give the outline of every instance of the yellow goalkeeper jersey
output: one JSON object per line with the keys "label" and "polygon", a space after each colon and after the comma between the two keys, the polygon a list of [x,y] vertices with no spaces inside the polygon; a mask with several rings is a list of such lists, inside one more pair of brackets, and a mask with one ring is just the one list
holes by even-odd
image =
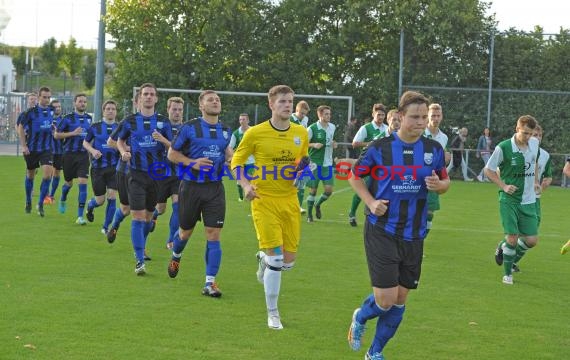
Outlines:
{"label": "yellow goalkeeper jersey", "polygon": [[234,154],[231,163],[232,168],[245,165],[248,157],[252,154],[255,158],[255,171],[250,181],[256,188],[257,194],[261,197],[265,196],[278,197],[295,195],[298,191],[293,185],[294,170],[298,161],[303,157],[308,155],[308,134],[306,129],[302,126],[292,123],[287,130],[279,130],[273,127],[272,123],[268,120],[250,128],[245,134]]}

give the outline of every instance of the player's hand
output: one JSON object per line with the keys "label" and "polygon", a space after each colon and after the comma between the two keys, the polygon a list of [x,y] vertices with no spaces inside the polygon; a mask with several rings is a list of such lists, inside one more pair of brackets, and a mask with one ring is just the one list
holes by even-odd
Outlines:
{"label": "player's hand", "polygon": [[339,144],[335,141],[333,141],[332,144],[333,149],[337,149],[338,145]]}
{"label": "player's hand", "polygon": [[252,185],[250,184],[248,185],[247,185],[243,188],[244,192],[245,199],[250,201],[256,199],[254,198],[259,198],[259,197],[256,192],[256,188]]}
{"label": "player's hand", "polygon": [[155,141],[156,140],[161,142],[166,139],[164,137],[159,131],[158,133],[157,129],[153,129],[155,130],[152,133],[152,137]]}
{"label": "player's hand", "polygon": [[432,170],[432,174],[429,176],[425,177],[425,179],[426,185],[428,190],[433,191],[437,191],[439,187],[440,181],[439,177],[436,173],[435,170]]}
{"label": "player's hand", "polygon": [[371,203],[367,204],[367,205],[371,212],[372,213],[377,216],[381,216],[385,214],[388,208],[389,201],[387,200],[380,199],[378,200],[373,200]]}
{"label": "player's hand", "polygon": [[518,187],[513,185],[505,185],[502,190],[506,193],[510,195],[511,195],[516,191],[518,190]]}
{"label": "player's hand", "polygon": [[323,146],[323,144],[321,143],[314,143],[313,148],[317,149],[321,149]]}
{"label": "player's hand", "polygon": [[78,127],[72,131],[73,136],[77,136],[82,134],[83,130],[83,128],[82,127]]}
{"label": "player's hand", "polygon": [[541,185],[536,183],[534,183],[534,190],[536,195],[540,195],[542,193],[543,189]]}
{"label": "player's hand", "polygon": [[209,168],[213,166],[213,161],[206,157],[202,157],[204,158],[199,158],[194,160],[194,164],[192,167],[193,169],[198,170],[203,170]]}
{"label": "player's hand", "polygon": [[128,151],[127,151],[122,154],[121,155],[121,160],[125,161],[126,162],[130,160],[131,158],[131,153]]}
{"label": "player's hand", "polygon": [[92,158],[99,159],[102,155],[102,154],[99,150],[96,150],[90,154],[94,157]]}
{"label": "player's hand", "polygon": [[30,153],[29,149],[27,145],[25,145],[22,147],[22,151],[23,155],[29,155]]}

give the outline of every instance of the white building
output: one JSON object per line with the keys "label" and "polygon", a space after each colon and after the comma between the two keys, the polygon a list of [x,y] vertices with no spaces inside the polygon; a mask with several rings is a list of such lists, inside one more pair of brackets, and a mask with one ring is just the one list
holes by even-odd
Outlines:
{"label": "white building", "polygon": [[5,55],[0,55],[0,94],[5,94],[9,93],[13,90],[15,81],[15,70],[12,61],[12,57]]}

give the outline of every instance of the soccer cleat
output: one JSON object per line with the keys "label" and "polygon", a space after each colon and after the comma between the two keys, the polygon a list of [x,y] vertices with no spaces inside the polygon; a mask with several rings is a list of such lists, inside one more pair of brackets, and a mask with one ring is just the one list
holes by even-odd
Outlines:
{"label": "soccer cleat", "polygon": [[513,262],[512,268],[512,272],[515,273],[520,273],[521,271],[518,265],[514,263]]}
{"label": "soccer cleat", "polygon": [[25,209],[25,213],[29,214],[30,213],[31,213],[32,206],[31,203],[26,203]]}
{"label": "soccer cleat", "polygon": [[320,206],[315,206],[315,215],[317,219],[321,219],[322,215],[321,211]]}
{"label": "soccer cleat", "polygon": [[87,224],[86,220],[82,217],[81,216],[76,219],[75,223],[79,225],[85,225]]}
{"label": "soccer cleat", "polygon": [[145,248],[144,253],[144,260],[147,261],[151,261],[152,259],[148,254]]}
{"label": "soccer cleat", "polygon": [[280,317],[277,313],[277,315],[269,315],[268,318],[268,327],[271,329],[275,330],[279,330],[283,329],[283,326],[280,319]]}
{"label": "soccer cleat", "polygon": [[135,267],[135,271],[136,275],[141,276],[146,274],[146,270],[144,262],[137,262]]}
{"label": "soccer cleat", "polygon": [[300,212],[301,214],[305,214],[306,213],[306,209],[305,209],[301,207],[300,208]]}
{"label": "soccer cleat", "polygon": [[64,214],[66,211],[66,201],[62,201],[60,200],[58,204],[58,209],[61,214]]}
{"label": "soccer cleat", "polygon": [[172,257],[172,258],[169,263],[168,268],[168,274],[170,278],[175,278],[177,275],[179,270],[180,258],[178,258]]}
{"label": "soccer cleat", "polygon": [[309,223],[313,223],[314,221],[313,217],[312,216],[308,216],[307,218],[307,222]]}
{"label": "soccer cleat", "polygon": [[513,285],[513,279],[512,275],[504,275],[502,279],[502,282],[505,284],[509,285]]}
{"label": "soccer cleat", "polygon": [[385,360],[385,358],[382,353],[375,353],[371,355],[367,352],[365,356],[365,360]]}
{"label": "soccer cleat", "polygon": [[267,266],[265,260],[264,261],[265,255],[266,254],[262,251],[257,251],[256,256],[258,263],[258,268],[256,272],[257,279],[259,283],[264,284],[264,273]]}
{"label": "soccer cleat", "polygon": [[243,202],[243,199],[238,197],[238,202]]}
{"label": "soccer cleat", "polygon": [[104,228],[103,228],[100,230],[101,234],[106,235],[107,234],[107,230]]}
{"label": "soccer cleat", "polygon": [[222,293],[215,282],[213,283],[206,283],[206,284],[202,290],[202,295],[211,297],[218,298],[222,296]]}
{"label": "soccer cleat", "polygon": [[561,251],[560,251],[562,255],[566,254],[569,250],[570,252],[570,240],[568,240],[565,245],[562,246]]}
{"label": "soccer cleat", "polygon": [[117,229],[113,227],[111,227],[107,232],[106,234],[108,242],[111,243],[112,243],[115,241],[117,232]]}
{"label": "soccer cleat", "polygon": [[356,227],[357,226],[356,217],[349,217],[349,223],[352,227]]}
{"label": "soccer cleat", "polygon": [[37,208],[37,212],[40,217],[44,217],[45,215],[44,209],[43,206],[39,206],[38,204]]}
{"label": "soccer cleat", "polygon": [[93,209],[88,206],[87,208],[86,217],[89,222],[93,222],[94,220],[94,216]]}
{"label": "soccer cleat", "polygon": [[360,310],[360,307],[354,310],[351,323],[349,328],[348,335],[348,343],[352,350],[357,351],[361,348],[361,339],[365,331],[365,325],[360,323],[355,319]]}
{"label": "soccer cleat", "polygon": [[153,232],[155,229],[157,221],[156,219],[152,219],[151,222],[151,226],[149,230],[149,232]]}
{"label": "soccer cleat", "polygon": [[503,255],[502,242],[500,242],[495,251],[495,260],[497,264],[497,265],[501,266],[503,263]]}

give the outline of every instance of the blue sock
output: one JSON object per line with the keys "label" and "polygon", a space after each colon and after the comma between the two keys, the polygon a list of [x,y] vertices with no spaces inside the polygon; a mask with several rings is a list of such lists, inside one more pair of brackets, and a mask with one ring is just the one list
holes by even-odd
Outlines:
{"label": "blue sock", "polygon": [[42,179],[42,181],[40,187],[40,193],[39,200],[38,205],[39,203],[39,207],[43,207],[43,202],[49,190],[49,187],[51,179],[47,178],[49,179]]}
{"label": "blue sock", "polygon": [[222,253],[220,241],[207,241],[207,245],[205,254],[206,270],[206,276],[216,276],[219,270],[220,265],[221,261]]}
{"label": "blue sock", "polygon": [[71,188],[72,187],[66,184],[68,183],[64,183],[64,185],[62,187],[62,192],[60,201],[66,201],[67,199],[68,194]]}
{"label": "blue sock", "polygon": [[183,251],[188,242],[188,240],[182,240],[179,235],[179,232],[177,231],[174,236],[173,239],[173,250],[172,248],[173,253],[178,254],[182,254]]}
{"label": "blue sock", "polygon": [[172,203],[172,213],[170,219],[169,226],[170,232],[169,230],[169,235],[168,242],[174,241],[173,240],[174,234],[175,234],[179,227],[178,208],[179,210],[178,202],[174,203]]}
{"label": "blue sock", "polygon": [[144,262],[144,252],[145,246],[144,229],[146,222],[139,220],[134,220],[133,218],[131,229],[131,239],[137,262]]}
{"label": "blue sock", "polygon": [[107,204],[105,218],[103,225],[103,229],[108,229],[111,222],[112,222],[116,209],[116,199],[107,199]]}
{"label": "blue sock", "polygon": [[153,214],[152,219],[155,220],[158,218],[159,214],[158,210],[155,207]]}
{"label": "blue sock", "polygon": [[54,197],[56,191],[59,185],[60,179],[59,175],[58,177],[54,176],[51,180],[51,188],[50,197]]}
{"label": "blue sock", "polygon": [[152,225],[152,221],[148,221],[150,222],[145,222],[145,227],[144,225],[143,231],[144,239],[146,240],[150,231]]}
{"label": "blue sock", "polygon": [[77,210],[78,217],[82,217],[84,212],[85,205],[87,197],[87,184],[79,184],[78,186],[79,190],[78,199],[78,212]]}
{"label": "blue sock", "polygon": [[357,316],[356,315],[356,320],[361,324],[365,324],[369,320],[381,316],[387,312],[387,310],[381,308],[376,304],[373,293],[365,299]]}
{"label": "blue sock", "polygon": [[26,199],[26,203],[31,203],[32,199],[31,196],[33,188],[33,179],[26,177],[25,180],[25,187]]}
{"label": "blue sock", "polygon": [[92,198],[91,198],[87,205],[88,210],[92,210],[97,207],[101,205],[97,204],[95,197],[94,197]]}
{"label": "blue sock", "polygon": [[398,306],[394,305],[386,313],[383,317],[379,318],[376,327],[376,332],[372,343],[369,352],[371,354],[377,353],[381,353],[388,342],[395,334],[403,318],[403,314],[405,310],[405,305]]}
{"label": "blue sock", "polygon": [[112,223],[112,227],[118,230],[121,223],[125,217],[120,208],[116,208],[113,219]]}

